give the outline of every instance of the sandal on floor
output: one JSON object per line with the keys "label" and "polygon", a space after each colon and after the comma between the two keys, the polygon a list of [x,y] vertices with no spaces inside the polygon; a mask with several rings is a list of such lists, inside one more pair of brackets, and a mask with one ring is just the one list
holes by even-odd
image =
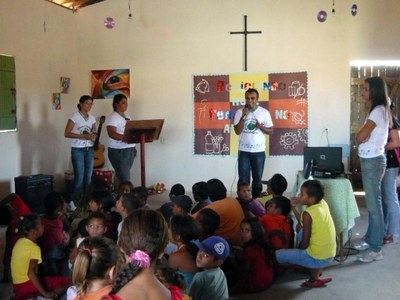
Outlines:
{"label": "sandal on floor", "polygon": [[331,279],[333,278],[320,278],[322,279],[314,280],[310,279],[304,282],[303,282],[301,286],[306,287],[312,288],[324,286],[327,283],[333,280]]}

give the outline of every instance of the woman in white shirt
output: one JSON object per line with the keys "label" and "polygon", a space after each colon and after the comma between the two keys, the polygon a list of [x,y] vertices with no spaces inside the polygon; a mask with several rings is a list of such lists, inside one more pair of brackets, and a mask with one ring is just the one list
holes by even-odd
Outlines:
{"label": "woman in white shirt", "polygon": [[126,113],[128,106],[127,96],[120,94],[116,94],[113,99],[113,112],[106,118],[106,127],[109,138],[108,145],[108,157],[115,171],[115,174],[120,183],[126,181],[130,181],[130,170],[133,164],[136,153],[135,144],[129,144],[122,141],[125,129],[126,121],[132,119]]}
{"label": "woman in white shirt", "polygon": [[[74,113],[68,120],[65,129],[64,136],[71,139],[71,158],[74,171],[74,186],[72,194],[72,200],[78,205],[87,188],[91,182],[91,180],[93,169],[93,154],[94,152],[93,145],[96,138],[96,118],[89,113],[93,104],[93,97],[86,95],[80,97],[78,105],[78,112]],[[71,205],[72,208],[75,205]]]}
{"label": "woman in white shirt", "polygon": [[366,78],[362,92],[362,97],[366,100],[371,102],[371,106],[365,122],[363,126],[356,135],[356,141],[358,144],[358,153],[360,161],[362,180],[365,193],[365,201],[367,206],[369,217],[369,222],[367,231],[362,242],[354,247],[360,251],[367,250],[358,257],[358,260],[362,262],[370,262],[383,259],[381,248],[384,236],[384,220],[382,206],[382,199],[381,184],[384,174],[386,166],[385,146],[388,136],[388,131],[391,121],[389,105],[389,99],[386,84],[382,78],[378,77]]}

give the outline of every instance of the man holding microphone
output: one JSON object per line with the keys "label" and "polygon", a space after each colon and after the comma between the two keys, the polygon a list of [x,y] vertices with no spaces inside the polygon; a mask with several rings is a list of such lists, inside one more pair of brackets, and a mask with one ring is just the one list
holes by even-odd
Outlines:
{"label": "man holding microphone", "polygon": [[250,171],[253,180],[251,184],[252,188],[252,198],[255,199],[259,197],[262,191],[262,185],[261,181],[265,162],[265,134],[271,134],[273,131],[273,123],[269,111],[258,105],[259,92],[253,88],[249,88],[245,93],[246,106],[236,112],[234,120],[234,128],[235,132],[239,137],[238,168],[239,178],[238,182],[246,182],[250,183]]}

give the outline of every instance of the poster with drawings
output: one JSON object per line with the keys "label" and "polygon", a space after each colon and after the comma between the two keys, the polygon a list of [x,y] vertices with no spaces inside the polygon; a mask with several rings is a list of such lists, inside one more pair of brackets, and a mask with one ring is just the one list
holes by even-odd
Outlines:
{"label": "poster with drawings", "polygon": [[194,127],[194,155],[237,155],[238,147],[238,137],[233,130],[233,121],[236,111],[245,105],[244,95],[247,88],[256,88],[259,92],[259,105],[269,110],[274,124],[274,131],[272,135],[266,135],[266,155],[303,155],[303,148],[307,145],[308,127],[308,91],[307,72],[294,72],[290,73],[241,74],[193,75]]}

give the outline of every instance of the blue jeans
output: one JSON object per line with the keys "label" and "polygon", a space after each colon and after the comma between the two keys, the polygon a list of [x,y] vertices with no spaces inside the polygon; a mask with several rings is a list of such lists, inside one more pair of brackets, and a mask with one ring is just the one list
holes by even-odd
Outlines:
{"label": "blue jeans", "polygon": [[252,198],[255,199],[259,197],[262,191],[262,184],[261,182],[264,168],[265,158],[266,157],[265,152],[259,152],[253,153],[249,152],[239,151],[238,156],[238,171],[239,177],[238,182],[246,182],[250,184],[250,170],[251,174],[253,180],[251,184],[252,188]]}
{"label": "blue jeans", "polygon": [[386,166],[386,156],[382,155],[372,158],[360,158],[362,181],[365,194],[365,200],[368,211],[368,228],[364,238],[365,242],[369,244],[371,250],[377,252],[381,250],[381,248],[384,236],[384,221],[382,205],[382,199],[381,184],[384,174]]}
{"label": "blue jeans", "polygon": [[333,261],[333,257],[325,259],[317,259],[310,256],[305,249],[295,248],[291,249],[280,249],[275,252],[276,259],[279,264],[292,264],[302,266],[308,268],[314,269],[318,269],[323,268],[327,266]]}
{"label": "blue jeans", "polygon": [[396,180],[399,170],[399,168],[386,168],[384,176],[382,180],[381,188],[382,190],[382,201],[384,217],[385,231],[384,230],[385,236],[393,236],[393,239],[398,242],[399,240],[399,227],[400,219],[399,202],[397,193]]}
{"label": "blue jeans", "polygon": [[91,182],[92,173],[93,171],[94,151],[93,147],[78,148],[72,147],[71,150],[71,158],[74,171],[74,186],[72,194],[73,199],[79,201],[80,197],[86,192],[87,188]]}
{"label": "blue jeans", "polygon": [[131,176],[130,175],[130,170],[132,166],[137,152],[135,147],[129,147],[131,148],[118,149],[108,148],[108,157],[115,171],[115,175],[120,182],[126,181],[130,181]]}

